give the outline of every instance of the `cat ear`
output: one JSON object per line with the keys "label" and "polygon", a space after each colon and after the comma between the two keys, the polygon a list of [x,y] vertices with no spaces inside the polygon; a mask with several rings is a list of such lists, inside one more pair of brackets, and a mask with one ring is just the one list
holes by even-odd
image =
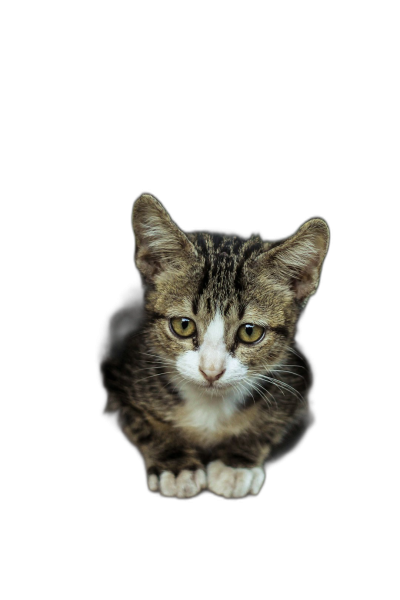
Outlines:
{"label": "cat ear", "polygon": [[276,278],[289,284],[294,292],[296,298],[301,304],[305,304],[308,299],[316,290],[318,286],[322,265],[329,246],[329,229],[327,224],[323,219],[315,218],[304,223],[294,235],[267,251],[262,259],[265,267],[265,261]]}
{"label": "cat ear", "polygon": [[132,217],[132,223],[136,241],[135,258],[136,265],[145,278],[151,281],[161,273],[165,271],[180,271],[197,256],[196,250],[185,234],[178,228],[160,202],[150,194],[143,194],[134,202]]}

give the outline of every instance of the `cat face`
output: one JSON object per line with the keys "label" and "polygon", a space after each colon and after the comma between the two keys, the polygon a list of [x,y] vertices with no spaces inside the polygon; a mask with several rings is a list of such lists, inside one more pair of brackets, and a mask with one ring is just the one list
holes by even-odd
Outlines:
{"label": "cat face", "polygon": [[224,318],[219,308],[211,319],[199,318],[199,326],[200,330],[198,336],[197,347],[182,352],[178,357],[176,362],[177,370],[184,379],[207,389],[222,390],[238,381],[246,375],[246,369],[239,359],[228,351],[228,346],[226,326]]}
{"label": "cat face", "polygon": [[[149,294],[148,306],[158,315],[152,322],[149,333],[151,351],[165,357],[170,366],[172,359],[179,375],[177,382],[184,380],[202,388],[204,392],[216,394],[243,387],[244,382],[250,383],[259,373],[278,364],[290,340],[293,324],[292,297],[283,290],[278,294],[272,290],[262,298],[257,284],[244,284],[240,295],[232,284],[230,291],[226,290],[225,298],[215,297],[214,283],[211,279],[199,302],[193,302],[202,279],[192,278],[190,285],[173,277],[173,290],[167,285],[156,286]],[[247,302],[242,306],[240,300],[242,294]]]}
{"label": "cat face", "polygon": [[317,287],[323,260],[327,251],[329,235],[326,223],[320,219],[314,219],[304,224],[295,235],[280,243],[263,242],[257,235],[245,240],[238,237],[204,233],[186,234],[179,229],[159,202],[151,195],[143,195],[135,202],[133,216],[136,245],[135,259],[146,286],[146,310],[151,319],[146,332],[148,347],[170,367],[169,374],[176,383],[195,386],[205,394],[222,394],[254,385],[260,372],[273,371],[283,358],[294,335],[295,325],[301,309]]}

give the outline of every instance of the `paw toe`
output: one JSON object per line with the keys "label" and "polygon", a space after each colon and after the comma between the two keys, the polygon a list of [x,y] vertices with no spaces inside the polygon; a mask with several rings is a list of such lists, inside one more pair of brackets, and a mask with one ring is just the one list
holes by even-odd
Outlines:
{"label": "paw toe", "polygon": [[196,483],[199,488],[199,490],[205,489],[207,485],[207,481],[206,472],[202,469],[198,469],[194,474],[194,478]]}
{"label": "paw toe", "polygon": [[160,476],[159,484],[160,486],[160,490],[163,495],[171,497],[172,496],[176,496],[177,490],[176,481],[175,477],[173,473],[169,471],[163,471]]}
{"label": "paw toe", "polygon": [[258,494],[264,482],[265,478],[265,474],[264,470],[260,467],[252,468],[253,476],[250,490],[253,495]]}
{"label": "paw toe", "polygon": [[148,486],[150,490],[154,492],[158,491],[159,487],[159,483],[158,476],[154,474],[153,474],[148,477]]}
{"label": "paw toe", "polygon": [[176,480],[177,496],[180,498],[190,497],[195,495],[198,491],[197,485],[194,480],[194,475],[192,471],[184,470],[179,473]]}
{"label": "paw toe", "polygon": [[247,469],[236,469],[234,487],[233,486],[232,496],[236,498],[242,497],[248,494],[249,492],[252,481],[252,474],[251,470]]}
{"label": "paw toe", "polygon": [[209,463],[207,470],[208,488],[215,493],[227,497],[231,497],[235,480],[234,469],[225,465],[222,461],[219,460]]}

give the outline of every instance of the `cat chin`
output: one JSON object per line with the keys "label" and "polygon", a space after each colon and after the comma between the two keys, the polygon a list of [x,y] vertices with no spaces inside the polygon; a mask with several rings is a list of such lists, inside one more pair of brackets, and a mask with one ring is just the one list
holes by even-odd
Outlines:
{"label": "cat chin", "polygon": [[228,392],[234,389],[234,386],[230,383],[219,383],[209,384],[201,382],[195,380],[191,380],[187,379],[185,383],[191,387],[205,394],[212,396],[224,395]]}

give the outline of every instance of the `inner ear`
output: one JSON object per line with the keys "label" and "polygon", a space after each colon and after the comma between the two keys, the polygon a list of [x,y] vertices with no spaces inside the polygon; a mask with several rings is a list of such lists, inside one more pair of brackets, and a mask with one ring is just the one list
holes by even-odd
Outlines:
{"label": "inner ear", "polygon": [[329,246],[329,229],[326,222],[322,219],[313,219],[308,221],[291,237],[267,251],[262,259],[266,267],[277,278],[290,286],[297,301],[304,303],[316,290],[318,286],[322,265]]}
{"label": "inner ear", "polygon": [[136,242],[135,261],[138,268],[145,278],[151,281],[163,272],[168,271],[182,271],[197,255],[196,250],[183,231],[176,225],[160,202],[153,196],[149,194],[143,194],[136,201],[133,208],[132,221]]}
{"label": "inner ear", "polygon": [[307,299],[310,295],[316,291],[319,279],[320,262],[317,258],[313,259],[311,257],[306,267],[301,272],[297,273],[291,280],[291,286],[298,301],[302,302]]}

